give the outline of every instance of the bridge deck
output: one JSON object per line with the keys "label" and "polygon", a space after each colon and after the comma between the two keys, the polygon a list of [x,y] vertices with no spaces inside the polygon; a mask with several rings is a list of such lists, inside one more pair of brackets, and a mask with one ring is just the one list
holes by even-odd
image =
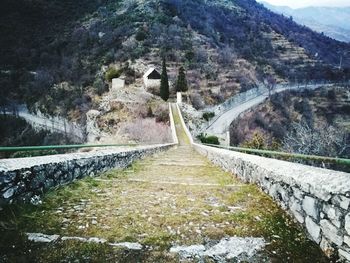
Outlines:
{"label": "bridge deck", "polygon": [[[327,262],[323,257],[318,247],[308,240],[283,211],[278,208],[268,196],[260,192],[257,187],[240,183],[229,174],[214,166],[207,160],[192,149],[179,120],[176,109],[173,108],[176,128],[179,139],[179,146],[140,161],[128,169],[110,171],[99,177],[86,179],[59,189],[46,195],[41,206],[36,207],[24,206],[8,208],[1,212],[0,227],[0,261],[17,261],[25,258],[38,262],[58,262],[63,259],[68,260],[79,259],[84,262],[178,262],[178,255],[169,252],[169,248],[175,245],[197,245],[202,244],[209,246],[226,237],[263,237],[268,244],[262,252],[254,256],[253,262],[282,262]],[[22,232],[53,234],[61,235],[55,242],[35,244],[26,240]],[[80,242],[90,237],[98,237],[107,241],[103,244]],[[142,251],[126,249],[134,243],[119,244],[121,242],[136,242],[143,245]],[[62,240],[62,236],[74,238],[67,241]],[[106,243],[119,243],[117,247]]]}

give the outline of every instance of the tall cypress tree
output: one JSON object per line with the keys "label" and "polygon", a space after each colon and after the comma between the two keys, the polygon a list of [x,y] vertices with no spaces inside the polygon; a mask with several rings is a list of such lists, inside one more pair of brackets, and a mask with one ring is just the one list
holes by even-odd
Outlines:
{"label": "tall cypress tree", "polygon": [[167,71],[166,67],[166,63],[165,58],[163,58],[162,69],[161,75],[160,88],[160,95],[163,100],[166,101],[169,99],[169,85]]}
{"label": "tall cypress tree", "polygon": [[187,82],[185,74],[185,71],[183,67],[180,67],[179,70],[178,76],[176,84],[176,91],[179,92],[186,92],[188,89]]}

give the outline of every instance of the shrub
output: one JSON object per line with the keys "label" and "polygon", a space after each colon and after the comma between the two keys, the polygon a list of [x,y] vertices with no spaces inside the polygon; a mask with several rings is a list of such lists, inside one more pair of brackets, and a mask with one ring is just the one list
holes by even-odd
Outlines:
{"label": "shrub", "polygon": [[344,130],[338,127],[333,126],[329,126],[326,124],[321,124],[317,127],[311,127],[306,121],[300,121],[302,122],[292,124],[292,128],[285,136],[283,140],[283,149],[288,152],[295,153],[311,155],[327,156],[334,157],[343,157],[348,158],[349,154],[349,146],[348,133]]}
{"label": "shrub", "polygon": [[201,134],[196,137],[203,143],[207,144],[220,145],[219,138],[216,136],[209,136]]}
{"label": "shrub", "polygon": [[186,92],[188,89],[188,87],[185,72],[183,67],[180,67],[177,80],[176,83],[176,91],[179,92]]}
{"label": "shrub", "polygon": [[154,117],[153,110],[152,112],[152,108],[153,107],[149,106],[147,112],[147,117],[150,118]]}
{"label": "shrub", "polygon": [[329,90],[327,96],[329,100],[335,100],[336,98],[336,93],[334,89],[330,89],[332,90]]}
{"label": "shrub", "polygon": [[149,118],[145,119],[137,119],[133,122],[127,123],[122,126],[122,132],[128,134],[128,137],[133,140],[140,143],[166,143],[171,142],[171,131],[169,126],[165,124],[160,122],[156,122],[155,118]]}
{"label": "shrub", "polygon": [[108,86],[104,83],[102,79],[96,79],[93,84],[93,87],[95,91],[98,95],[101,95],[108,90]]}
{"label": "shrub", "polygon": [[262,116],[259,114],[257,114],[254,118],[254,123],[259,127],[266,129],[268,126],[267,120]]}
{"label": "shrub", "polygon": [[197,93],[190,94],[190,99],[194,108],[198,110],[203,108],[205,105],[203,99],[200,94],[196,92]]}
{"label": "shrub", "polygon": [[122,72],[122,70],[118,70],[114,67],[110,67],[112,68],[109,68],[105,74],[105,77],[106,81],[111,82],[112,80],[112,79],[120,77],[120,76]]}
{"label": "shrub", "polygon": [[142,41],[146,39],[147,38],[147,34],[144,29],[139,29],[137,32],[135,37],[137,41]]}
{"label": "shrub", "polygon": [[263,150],[268,148],[267,145],[267,140],[263,134],[259,132],[255,132],[252,139],[250,140],[246,140],[241,146],[244,148],[259,149]]}
{"label": "shrub", "polygon": [[169,110],[167,105],[161,104],[163,105],[159,105],[154,112],[154,115],[156,119],[156,122],[160,122],[167,123],[170,121],[169,116]]}
{"label": "shrub", "polygon": [[215,113],[213,112],[207,112],[203,113],[203,117],[202,115],[203,119],[205,119],[207,121],[208,121],[214,117],[215,115]]}

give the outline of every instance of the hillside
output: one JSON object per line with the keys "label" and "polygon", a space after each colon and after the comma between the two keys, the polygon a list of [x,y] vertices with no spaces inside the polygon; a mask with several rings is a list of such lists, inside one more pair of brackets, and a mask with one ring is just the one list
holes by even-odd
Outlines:
{"label": "hillside", "polygon": [[[147,101],[139,97],[148,92],[156,92],[143,90],[142,75],[151,66],[160,67],[161,57],[166,57],[170,81],[174,84],[179,66],[185,66],[190,89],[189,96],[192,103],[196,108],[219,103],[231,96],[245,90],[256,87],[268,76],[272,75],[280,82],[304,82],[326,80],[342,80],[349,77],[350,57],[350,45],[333,40],[299,25],[287,18],[274,13],[252,0],[223,1],[169,0],[130,0],[126,1],[94,0],[72,1],[73,0],[29,1],[23,0],[15,1],[5,0],[0,3],[0,87],[0,107],[13,100],[27,103],[33,111],[37,109],[49,115],[60,115],[86,125],[86,113],[91,109],[102,110],[102,126],[108,129],[109,123],[127,122],[145,115],[138,112],[134,114],[132,110],[136,105],[117,106],[105,105],[111,83],[105,76],[110,69],[115,68],[126,81],[126,89],[130,88],[137,106],[146,109],[153,105],[152,111],[158,107],[159,99],[150,94],[146,95]],[[339,53],[344,54],[344,68],[340,70],[334,67],[339,64]],[[130,118],[119,117],[120,107],[128,109],[123,113]]]}
{"label": "hillside", "polygon": [[[345,88],[322,88],[317,90],[293,91],[287,91],[274,95],[264,103],[242,114],[231,125],[230,129],[231,145],[249,146],[253,143],[260,142],[260,146],[254,145],[259,148],[269,148],[286,151],[327,156],[344,157],[349,159],[350,153],[350,112],[349,107],[350,97],[349,91]],[[294,139],[300,143],[297,147],[291,147],[290,140]],[[310,132],[311,137],[307,137]]]}
{"label": "hillside", "polygon": [[286,6],[276,6],[263,2],[264,6],[273,11],[277,13],[282,14],[286,16],[292,16],[294,20],[300,24],[307,26],[319,33],[323,33],[328,36],[337,40],[350,43],[350,26],[348,22],[350,19],[350,7],[310,7],[294,9],[290,8]]}

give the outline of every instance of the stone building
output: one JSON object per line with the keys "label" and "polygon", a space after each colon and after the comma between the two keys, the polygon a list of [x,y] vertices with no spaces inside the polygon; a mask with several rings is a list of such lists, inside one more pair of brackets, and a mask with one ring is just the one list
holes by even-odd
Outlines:
{"label": "stone building", "polygon": [[118,94],[120,94],[120,91],[124,89],[125,85],[125,80],[120,78],[115,78],[113,79],[112,80],[112,86],[110,92],[110,94],[114,97],[112,98],[117,98]]}
{"label": "stone building", "polygon": [[145,74],[143,76],[143,81],[146,88],[147,89],[158,88],[160,87],[160,83],[161,75],[155,68],[149,68]]}

